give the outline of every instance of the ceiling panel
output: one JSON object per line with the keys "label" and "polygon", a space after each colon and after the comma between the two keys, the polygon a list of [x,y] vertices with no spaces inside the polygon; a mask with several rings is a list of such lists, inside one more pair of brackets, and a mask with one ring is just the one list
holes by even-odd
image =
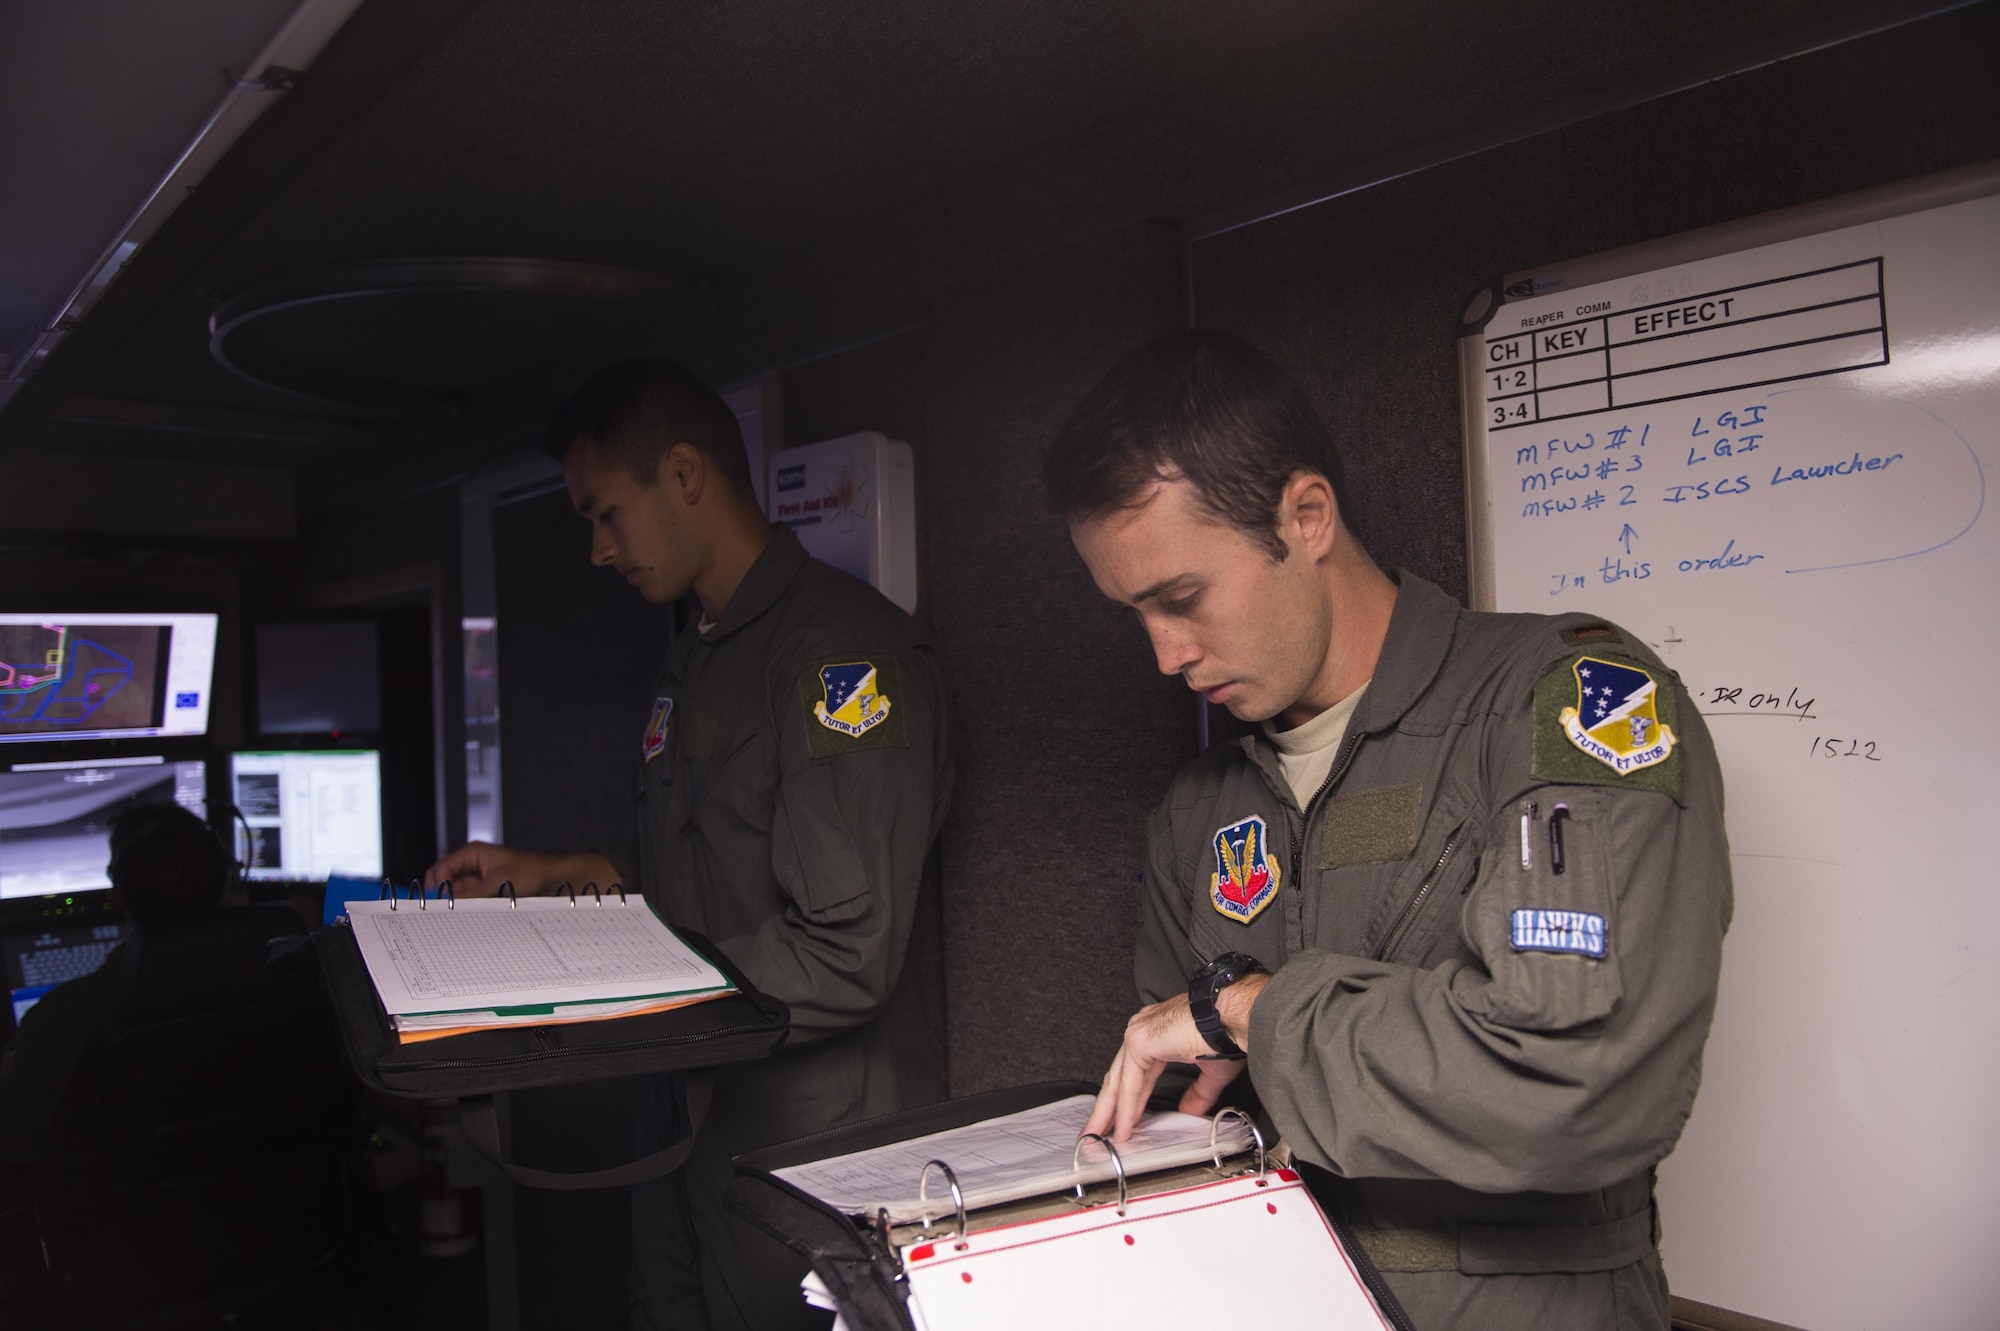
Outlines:
{"label": "ceiling panel", "polygon": [[0,0],[0,270],[0,358],[12,358],[50,320],[252,60],[297,6],[292,0]]}
{"label": "ceiling panel", "polygon": [[[268,412],[324,410],[232,377],[208,357],[206,319],[218,301],[278,278],[343,262],[428,255],[512,255],[619,265],[680,279],[703,298],[649,326],[618,331],[621,348],[668,350],[725,379],[921,315],[939,293],[991,266],[1152,218],[1179,220],[1253,199],[1719,49],[1877,8],[1854,0],[1706,0],[1607,6],[1576,0],[1434,0],[1418,5],[1381,0],[1012,0],[975,6],[904,0],[835,6],[816,0],[486,0],[189,275],[175,296],[86,381],[89,396]],[[587,362],[612,351],[528,308],[494,305],[455,341],[447,323],[393,325],[359,311],[282,328],[290,352],[481,393],[460,435],[528,418]],[[514,349],[552,345],[488,375]]]}

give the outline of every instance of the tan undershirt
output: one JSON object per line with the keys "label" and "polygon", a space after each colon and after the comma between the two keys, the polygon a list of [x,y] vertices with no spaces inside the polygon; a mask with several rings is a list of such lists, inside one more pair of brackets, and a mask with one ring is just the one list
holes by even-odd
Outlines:
{"label": "tan undershirt", "polygon": [[1302,724],[1287,730],[1276,729],[1273,720],[1261,722],[1264,733],[1276,748],[1282,774],[1294,794],[1297,805],[1303,812],[1329,774],[1351,721],[1369,685],[1365,683],[1327,710]]}

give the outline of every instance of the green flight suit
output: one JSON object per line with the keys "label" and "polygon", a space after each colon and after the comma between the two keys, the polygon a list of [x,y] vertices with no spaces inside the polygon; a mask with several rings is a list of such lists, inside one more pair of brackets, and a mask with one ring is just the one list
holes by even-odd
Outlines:
{"label": "green flight suit", "polygon": [[[661,669],[644,732],[639,846],[610,856],[629,877],[635,862],[645,895],[667,922],[704,933],[760,989],[791,1007],[788,1042],[766,1061],[718,1070],[713,1104],[693,1157],[675,1176],[634,1190],[634,1325],[774,1328],[825,1324],[798,1294],[805,1262],[721,1210],[732,1155],[946,1096],[936,990],[941,945],[930,853],[948,807],[952,779],[946,686],[919,624],[868,585],[808,556],[793,532],[780,526],[712,628],[679,637]],[[678,1131],[664,1086],[656,1083],[641,1145],[665,1145]]]}
{"label": "green flight suit", "polygon": [[[1733,899],[1720,776],[1707,730],[1677,678],[1627,632],[1584,618],[1466,612],[1436,587],[1403,572],[1384,650],[1327,781],[1302,812],[1263,734],[1218,744],[1181,771],[1151,821],[1136,977],[1145,1002],[1180,993],[1201,961],[1225,950],[1250,953],[1275,971],[1251,1012],[1249,1075],[1260,1103],[1329,1208],[1344,1213],[1421,1330],[1669,1326],[1652,1195],[1652,1169],[1672,1149],[1693,1104]],[[1561,871],[1549,826],[1560,822]]]}

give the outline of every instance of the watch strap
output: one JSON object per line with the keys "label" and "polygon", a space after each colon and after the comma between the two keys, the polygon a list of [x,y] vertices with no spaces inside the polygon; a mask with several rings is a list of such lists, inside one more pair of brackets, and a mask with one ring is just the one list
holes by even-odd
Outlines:
{"label": "watch strap", "polygon": [[1214,1053],[1197,1056],[1204,1060],[1220,1059],[1238,1062],[1248,1057],[1229,1035],[1217,1006],[1217,997],[1222,990],[1248,975],[1268,971],[1260,962],[1246,954],[1232,952],[1219,955],[1196,972],[1189,984],[1189,1008],[1197,1029]]}

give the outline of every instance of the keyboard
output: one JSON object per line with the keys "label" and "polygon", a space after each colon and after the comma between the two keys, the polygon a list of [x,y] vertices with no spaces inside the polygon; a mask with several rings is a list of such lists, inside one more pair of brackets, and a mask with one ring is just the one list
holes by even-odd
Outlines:
{"label": "keyboard", "polygon": [[58,984],[94,972],[117,945],[117,940],[111,939],[36,950],[23,950],[19,955],[23,989]]}

